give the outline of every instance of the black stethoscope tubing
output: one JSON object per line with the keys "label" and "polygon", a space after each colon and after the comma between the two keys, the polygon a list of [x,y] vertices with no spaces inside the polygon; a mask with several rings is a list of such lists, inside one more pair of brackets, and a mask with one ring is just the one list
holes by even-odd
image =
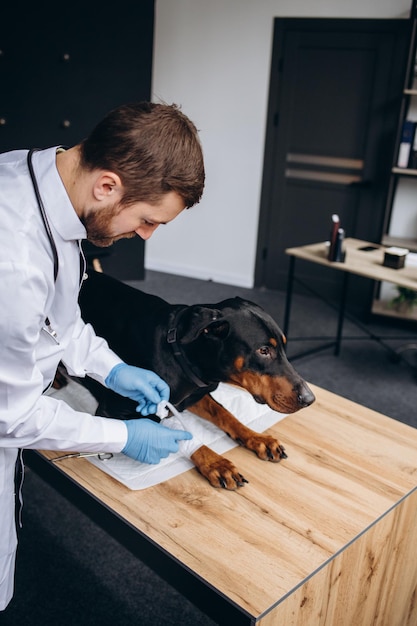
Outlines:
{"label": "black stethoscope tubing", "polygon": [[27,163],[32,183],[41,215],[44,223],[45,229],[51,246],[54,263],[54,280],[56,283],[59,267],[59,262],[57,249],[50,226],[40,192],[34,171],[32,161],[32,157],[33,153],[40,149],[34,148],[28,152],[27,159]]}

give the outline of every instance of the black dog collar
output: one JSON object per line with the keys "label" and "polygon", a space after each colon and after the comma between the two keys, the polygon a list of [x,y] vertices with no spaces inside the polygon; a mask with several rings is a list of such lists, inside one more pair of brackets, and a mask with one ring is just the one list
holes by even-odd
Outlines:
{"label": "black dog collar", "polygon": [[209,384],[200,379],[193,370],[185,354],[181,345],[177,339],[177,329],[178,323],[183,314],[187,309],[188,307],[185,306],[171,313],[167,335],[167,341],[171,346],[174,355],[178,363],[190,381],[197,385],[199,387],[208,387]]}

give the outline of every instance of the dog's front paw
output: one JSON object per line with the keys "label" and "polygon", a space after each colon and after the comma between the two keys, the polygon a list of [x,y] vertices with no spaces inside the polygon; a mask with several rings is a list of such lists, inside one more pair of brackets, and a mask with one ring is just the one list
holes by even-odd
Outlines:
{"label": "dog's front paw", "polygon": [[260,459],[275,462],[279,462],[280,460],[288,458],[284,448],[277,439],[266,435],[254,433],[244,441],[240,440],[237,440],[238,443],[246,448],[255,452]]}
{"label": "dog's front paw", "polygon": [[191,459],[199,471],[209,482],[213,487],[221,487],[226,489],[233,490],[244,485],[247,481],[238,471],[232,462],[213,451],[204,444],[192,454]]}

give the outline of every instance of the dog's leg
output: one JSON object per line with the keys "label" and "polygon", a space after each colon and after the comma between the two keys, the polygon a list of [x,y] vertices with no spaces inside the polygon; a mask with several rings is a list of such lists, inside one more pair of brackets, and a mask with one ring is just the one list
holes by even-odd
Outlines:
{"label": "dog's leg", "polygon": [[246,448],[255,452],[260,459],[277,462],[288,457],[283,447],[277,439],[261,433],[257,433],[244,425],[226,409],[215,400],[208,394],[200,400],[188,408],[192,412],[214,424],[230,436],[235,441]]}
{"label": "dog's leg", "polygon": [[248,482],[238,471],[232,462],[218,454],[206,446],[204,444],[194,452],[190,457],[198,470],[210,483],[213,487],[221,487],[232,490],[243,485]]}

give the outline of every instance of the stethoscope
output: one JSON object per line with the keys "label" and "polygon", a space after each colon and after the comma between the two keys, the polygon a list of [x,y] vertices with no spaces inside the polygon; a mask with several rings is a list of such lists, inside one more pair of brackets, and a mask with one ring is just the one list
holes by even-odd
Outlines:
{"label": "stethoscope", "polygon": [[[39,209],[44,225],[51,246],[54,263],[54,282],[56,282],[59,269],[59,261],[57,249],[50,225],[42,199],[33,166],[32,159],[33,153],[39,150],[38,148],[33,148],[28,152],[27,159],[27,163],[32,183]],[[59,345],[56,331],[52,327],[49,318],[45,317],[45,326],[41,328]],[[79,244],[80,254],[81,272],[80,287],[86,275],[86,265],[85,258],[80,245]]]}
{"label": "stethoscope", "polygon": [[32,183],[41,215],[43,220],[44,225],[52,250],[54,262],[54,282],[56,282],[59,269],[59,260],[56,246],[50,226],[40,192],[36,177],[33,168],[32,157],[33,153],[39,150],[38,148],[33,148],[28,152],[27,159],[27,163]]}
{"label": "stethoscope", "polygon": [[[52,250],[54,262],[54,282],[56,282],[59,269],[59,261],[58,254],[54,238],[50,226],[40,192],[36,177],[33,169],[32,158],[33,153],[40,149],[34,148],[29,151],[27,157],[27,163],[31,179],[39,208],[45,228]],[[67,458],[91,456],[97,456],[99,460],[107,460],[113,457],[112,453],[101,452],[97,453],[70,453],[50,460],[53,461],[59,461]],[[59,343],[56,331],[52,328],[48,317],[45,317],[45,324],[42,328],[59,346]],[[80,287],[87,274],[85,273],[86,267],[85,258],[80,245],[81,272]],[[21,487],[20,485],[19,496],[21,505],[19,513],[19,523],[21,527],[21,519],[20,519],[23,502],[21,495]],[[22,477],[21,485],[24,483]],[[21,461],[23,468],[23,461]]]}

